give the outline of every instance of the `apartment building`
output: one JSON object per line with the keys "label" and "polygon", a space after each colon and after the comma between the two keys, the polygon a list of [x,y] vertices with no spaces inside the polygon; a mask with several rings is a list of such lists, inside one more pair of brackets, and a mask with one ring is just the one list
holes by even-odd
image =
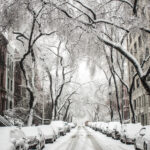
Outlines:
{"label": "apartment building", "polygon": [[6,109],[12,109],[14,106],[14,50],[8,43],[7,50],[6,61],[7,59],[6,64],[6,82],[5,80],[6,86]]}
{"label": "apartment building", "polygon": [[14,71],[15,69],[14,74],[14,106],[17,107],[22,107],[26,109],[30,108],[29,107],[29,94],[26,88],[26,85],[24,77],[20,67],[20,55],[18,51],[16,50],[15,49],[14,60],[15,58],[14,67]]}
{"label": "apartment building", "polygon": [[6,58],[7,46],[8,42],[4,35],[1,33],[0,34],[0,115],[3,115],[3,113],[6,107],[6,87],[5,83],[6,75]]}
{"label": "apartment building", "polygon": [[[144,125],[150,124],[150,97],[146,92],[142,85],[140,80],[138,76],[135,79],[133,90],[133,95],[132,100],[133,98],[133,104],[135,112],[136,118],[136,122],[140,122],[143,126]],[[142,64],[145,59],[150,55],[150,34],[140,30],[136,29],[130,33],[128,37],[127,42],[128,52],[129,50],[131,54],[135,56],[139,63]],[[143,1],[138,1],[138,16],[144,23],[142,24],[147,25],[148,29],[150,26],[150,11],[148,7],[148,0],[141,0]],[[129,72],[129,84],[131,84],[133,75],[135,74],[135,69],[133,65],[129,62],[128,64]],[[144,64],[143,70],[149,69],[147,68],[150,67],[150,60]],[[150,81],[150,77],[149,77],[146,79]]]}

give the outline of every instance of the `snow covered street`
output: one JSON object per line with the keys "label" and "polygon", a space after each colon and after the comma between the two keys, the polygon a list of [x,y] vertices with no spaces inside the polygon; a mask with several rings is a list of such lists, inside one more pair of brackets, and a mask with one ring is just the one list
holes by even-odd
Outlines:
{"label": "snow covered street", "polygon": [[118,141],[106,136],[99,132],[97,132],[87,127],[83,127],[85,126],[81,127],[78,127],[74,129],[69,133],[65,136],[59,138],[55,143],[47,144],[46,145],[44,149],[45,150],[134,150],[134,146],[132,145],[126,145],[122,143],[118,140]]}

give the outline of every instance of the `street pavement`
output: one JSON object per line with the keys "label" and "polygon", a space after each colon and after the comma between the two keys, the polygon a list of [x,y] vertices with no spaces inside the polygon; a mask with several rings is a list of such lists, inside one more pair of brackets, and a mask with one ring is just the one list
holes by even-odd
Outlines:
{"label": "street pavement", "polygon": [[115,140],[102,134],[99,132],[97,132],[87,127],[81,126],[74,128],[70,133],[69,133],[65,136],[60,137],[55,143],[46,144],[44,150],[134,150],[134,146],[132,145],[127,145],[122,143],[118,140]]}

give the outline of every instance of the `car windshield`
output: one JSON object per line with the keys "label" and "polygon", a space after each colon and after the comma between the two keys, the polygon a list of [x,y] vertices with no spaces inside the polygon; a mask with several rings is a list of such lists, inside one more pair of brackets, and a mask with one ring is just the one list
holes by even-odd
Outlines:
{"label": "car windshield", "polygon": [[39,127],[42,131],[44,134],[48,134],[51,133],[52,135],[53,131],[53,130],[51,126],[46,126],[42,125],[44,126],[39,126]]}
{"label": "car windshield", "polygon": [[38,131],[37,131],[36,127],[23,127],[22,130],[28,138],[28,136],[37,136],[38,135]]}

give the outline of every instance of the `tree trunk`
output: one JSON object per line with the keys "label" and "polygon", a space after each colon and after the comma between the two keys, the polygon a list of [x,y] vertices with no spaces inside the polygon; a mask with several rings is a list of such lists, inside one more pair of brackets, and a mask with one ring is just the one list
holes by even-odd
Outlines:
{"label": "tree trunk", "polygon": [[120,111],[120,105],[119,101],[118,88],[115,75],[114,74],[113,72],[112,74],[115,86],[115,90],[117,103],[117,108],[120,121],[121,125],[122,123],[122,119]]}
{"label": "tree trunk", "polygon": [[66,120],[68,113],[71,102],[69,102],[68,106],[67,106],[65,114],[63,118],[63,121],[67,121]]}
{"label": "tree trunk", "polygon": [[113,113],[112,102],[111,97],[112,99],[111,95],[112,95],[111,82],[111,78],[110,76],[109,83],[109,95],[110,109],[110,117],[112,122],[113,120]]}
{"label": "tree trunk", "polygon": [[132,102],[132,91],[130,91],[129,94],[129,102],[132,115],[131,120],[132,118],[132,123],[135,123],[135,114]]}

